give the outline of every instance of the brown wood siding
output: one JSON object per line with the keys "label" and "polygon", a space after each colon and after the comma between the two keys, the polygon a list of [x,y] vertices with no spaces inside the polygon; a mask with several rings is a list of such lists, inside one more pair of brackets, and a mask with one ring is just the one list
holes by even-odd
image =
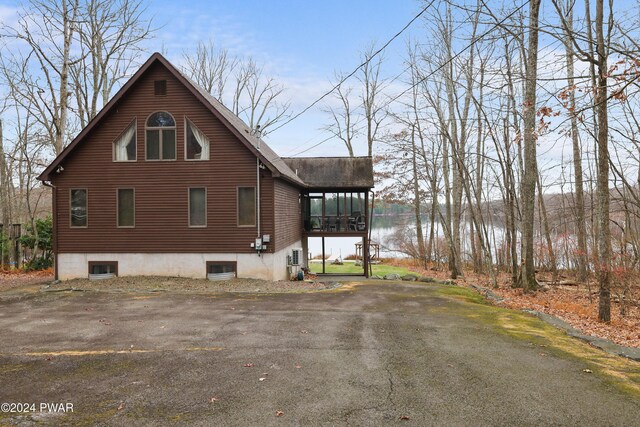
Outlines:
{"label": "brown wood siding", "polygon": [[276,234],[275,239],[275,246],[276,250],[280,250],[301,240],[302,236],[302,219],[299,202],[300,190],[279,179],[275,179],[273,187],[274,191],[275,230]]}
{"label": "brown wood siding", "polygon": [[[53,176],[53,183],[58,187],[55,201],[57,233],[56,245],[59,253],[82,252],[244,252],[249,253],[253,251],[250,246],[257,234],[257,227],[237,227],[237,186],[256,186],[256,158],[225,126],[159,63],[150,68],[112,110],[63,162],[64,171]],[[176,161],[145,161],[145,120],[154,111],[168,111],[176,120]],[[186,116],[210,139],[210,161],[185,161],[184,130]],[[112,144],[134,118],[137,118],[137,162],[112,162]],[[188,191],[189,187],[207,187],[207,227],[191,229],[188,224]],[[69,228],[69,192],[70,188],[88,188],[88,228]],[[123,229],[117,227],[116,188],[135,188],[135,227]],[[269,171],[262,171],[261,202],[262,234],[274,234],[273,203],[273,181]],[[167,80],[167,95],[154,96],[154,80]]]}

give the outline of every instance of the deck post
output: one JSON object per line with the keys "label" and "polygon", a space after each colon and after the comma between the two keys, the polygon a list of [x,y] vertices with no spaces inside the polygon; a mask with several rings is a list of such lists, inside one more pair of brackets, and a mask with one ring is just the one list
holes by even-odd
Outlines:
{"label": "deck post", "polygon": [[324,274],[326,273],[325,268],[325,238],[323,235],[322,240],[322,274]]}

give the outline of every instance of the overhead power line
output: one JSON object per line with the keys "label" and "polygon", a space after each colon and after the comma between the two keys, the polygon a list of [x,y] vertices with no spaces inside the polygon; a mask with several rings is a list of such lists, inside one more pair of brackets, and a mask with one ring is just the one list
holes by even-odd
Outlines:
{"label": "overhead power line", "polygon": [[483,39],[493,31],[505,23],[509,19],[529,4],[531,0],[526,0],[523,4],[494,25],[488,30],[483,33],[478,37],[473,39],[470,43],[438,67],[397,95],[389,100],[389,103],[393,102],[397,100],[415,87],[427,80],[459,57],[463,53],[474,46],[479,41]]}
{"label": "overhead power line", "polygon": [[[471,42],[449,59],[403,91],[388,100],[389,104],[396,101],[408,92],[434,75],[452,62],[469,49],[473,47],[476,43],[484,38],[497,28],[501,26],[509,19],[519,12],[530,3],[531,0],[526,0],[522,5],[514,10],[486,31],[476,38],[474,38]],[[399,36],[405,29],[428,9],[434,2],[435,0],[427,5],[424,9],[405,26],[401,32],[397,34],[370,58],[353,71],[350,75],[346,77],[329,91],[295,116],[273,130],[275,130],[285,125],[305,112],[331,93],[340,86],[343,82],[356,73],[358,69],[365,65],[376,55],[382,51],[385,47],[389,45],[391,41]],[[296,154],[301,154],[319,146],[333,138],[332,136]]]}
{"label": "overhead power line", "polygon": [[318,103],[331,94],[343,84],[347,80],[357,73],[361,68],[367,65],[372,60],[382,52],[396,39],[405,31],[431,7],[436,1],[432,0],[399,31],[380,48],[363,62],[354,69],[354,70],[344,77],[328,91],[314,101],[302,110],[270,131],[273,132],[288,124],[302,115],[312,108]]}

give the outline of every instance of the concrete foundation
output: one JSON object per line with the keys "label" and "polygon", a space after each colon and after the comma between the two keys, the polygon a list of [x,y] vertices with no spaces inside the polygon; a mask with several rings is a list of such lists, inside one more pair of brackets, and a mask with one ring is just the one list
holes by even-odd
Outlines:
{"label": "concrete foundation", "polygon": [[287,257],[293,248],[302,248],[302,242],[298,242],[288,247],[275,253],[264,253],[259,255],[255,253],[127,253],[62,253],[57,255],[58,269],[58,279],[63,280],[88,277],[88,262],[93,261],[118,261],[118,276],[170,276],[200,278],[207,278],[206,261],[233,261],[237,263],[237,277],[242,278],[252,278],[268,280],[284,280],[288,279]]}

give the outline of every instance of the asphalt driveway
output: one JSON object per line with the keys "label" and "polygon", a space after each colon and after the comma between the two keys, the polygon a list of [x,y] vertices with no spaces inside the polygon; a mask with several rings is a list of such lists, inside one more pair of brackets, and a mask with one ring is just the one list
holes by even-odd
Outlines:
{"label": "asphalt driveway", "polygon": [[[54,425],[388,425],[639,425],[640,402],[597,373],[587,374],[585,363],[528,340],[507,335],[476,315],[473,304],[442,296],[438,286],[379,283],[326,292],[272,295],[234,294],[207,295],[71,293],[44,294],[21,301],[0,303],[0,403],[13,403],[14,412],[0,412],[0,424],[21,425],[49,424]],[[64,410],[41,403],[65,403]],[[25,409],[17,403],[36,404]],[[640,382],[640,369],[634,373]]]}

